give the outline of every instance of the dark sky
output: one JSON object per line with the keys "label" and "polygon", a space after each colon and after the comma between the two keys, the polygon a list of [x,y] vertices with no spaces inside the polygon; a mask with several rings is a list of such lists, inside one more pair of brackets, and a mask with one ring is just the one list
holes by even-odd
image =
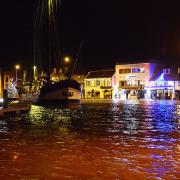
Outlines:
{"label": "dark sky", "polygon": [[[123,0],[125,1],[117,0],[62,0],[62,6],[59,19],[59,28],[61,50],[63,54],[68,54],[75,57],[81,40],[83,40],[83,46],[80,54],[79,61],[87,70],[94,69],[109,68],[114,67],[115,62],[129,62],[144,61],[144,59],[156,59],[161,62],[177,62],[180,58],[180,4],[178,0],[167,1],[155,0],[147,1]],[[33,62],[32,58],[33,56],[33,24],[35,0],[13,0],[1,2],[1,8],[0,13],[1,17],[0,36],[0,64],[11,62],[14,63],[18,62],[23,63],[26,59],[27,63]]]}

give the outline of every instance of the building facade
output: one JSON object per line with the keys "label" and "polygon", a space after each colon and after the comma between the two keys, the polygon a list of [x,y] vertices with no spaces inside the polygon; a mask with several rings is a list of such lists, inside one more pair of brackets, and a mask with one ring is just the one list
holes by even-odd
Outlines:
{"label": "building facade", "polygon": [[153,75],[149,81],[148,85],[145,88],[149,95],[151,99],[178,99],[178,96],[175,94],[178,94],[179,77],[178,72],[178,68],[174,66],[158,65],[154,70]]}
{"label": "building facade", "polygon": [[153,69],[155,68],[156,64],[152,63],[138,63],[134,64],[116,64],[115,69],[115,77],[114,82],[115,82],[113,90],[113,98],[117,99],[123,99],[121,100],[128,99],[147,98],[146,96],[147,96],[146,92],[144,89],[148,84],[151,77],[153,73]]}
{"label": "building facade", "polygon": [[97,71],[92,71],[88,72],[87,76],[85,77],[84,84],[84,92],[85,99],[112,99],[112,92],[113,82],[114,70],[101,70]]}
{"label": "building facade", "polygon": [[116,99],[122,99],[120,100],[129,99],[180,99],[180,69],[177,67],[173,66],[169,66],[153,63],[139,63],[135,64],[116,64],[115,69],[115,81],[114,79],[115,84],[113,88],[113,98]]}

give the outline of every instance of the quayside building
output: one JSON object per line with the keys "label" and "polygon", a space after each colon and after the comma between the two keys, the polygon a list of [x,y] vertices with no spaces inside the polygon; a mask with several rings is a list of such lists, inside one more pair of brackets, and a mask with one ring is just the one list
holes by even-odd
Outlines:
{"label": "quayside building", "polygon": [[179,66],[171,66],[163,65],[155,63],[146,63],[124,64],[118,64],[118,62],[115,66],[115,70],[114,81],[115,83],[113,89],[113,98],[116,99],[122,99],[120,100],[129,99],[179,99],[180,95],[180,68],[177,67]]}
{"label": "quayside building", "polygon": [[113,77],[115,72],[114,69],[109,69],[111,70],[104,70],[92,71],[88,72],[88,73],[84,80],[84,88],[83,92],[85,96],[85,99],[112,99],[113,83]]}
{"label": "quayside building", "polygon": [[136,63],[128,64],[118,63],[115,65],[115,69],[108,70],[104,70],[90,71],[87,75],[84,80],[84,84],[83,93],[85,99],[118,99],[122,100],[129,99],[165,99],[174,100],[172,99],[180,100],[180,66],[174,65],[164,65],[156,63],[144,63]]}

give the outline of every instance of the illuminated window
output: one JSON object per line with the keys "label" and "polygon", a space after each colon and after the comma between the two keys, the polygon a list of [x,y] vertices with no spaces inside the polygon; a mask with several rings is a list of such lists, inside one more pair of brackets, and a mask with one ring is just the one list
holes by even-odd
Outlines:
{"label": "illuminated window", "polygon": [[96,86],[100,86],[100,80],[96,80]]}
{"label": "illuminated window", "polygon": [[144,68],[132,68],[132,73],[144,73]]}
{"label": "illuminated window", "polygon": [[87,80],[86,82],[86,86],[90,86],[90,80]]}
{"label": "illuminated window", "polygon": [[166,74],[170,74],[170,69],[163,69],[163,73]]}
{"label": "illuminated window", "polygon": [[127,85],[127,81],[119,81],[119,86],[122,87],[126,86]]}
{"label": "illuminated window", "polygon": [[129,68],[127,69],[119,69],[119,74],[126,74],[131,73],[131,69]]}

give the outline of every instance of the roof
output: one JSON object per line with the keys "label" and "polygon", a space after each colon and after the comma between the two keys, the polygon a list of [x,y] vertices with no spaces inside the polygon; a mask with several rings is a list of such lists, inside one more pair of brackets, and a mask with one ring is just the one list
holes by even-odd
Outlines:
{"label": "roof", "polygon": [[153,63],[157,63],[157,60],[155,59],[138,59],[140,60],[136,59],[135,60],[131,61],[133,60],[122,60],[118,62],[116,62],[116,65],[127,65],[142,64]]}
{"label": "roof", "polygon": [[114,76],[115,70],[113,69],[114,70],[111,69],[109,70],[102,70],[92,71],[88,72],[87,77],[86,75],[86,79],[95,78],[112,78],[113,74]]}
{"label": "roof", "polygon": [[121,62],[122,63],[118,62],[117,61],[116,65],[130,65],[143,64],[149,64],[149,62],[133,62],[129,63]]}
{"label": "roof", "polygon": [[[163,74],[163,78],[162,76],[163,79],[161,80],[168,81],[179,81],[180,79],[180,75],[178,73],[178,68],[176,67],[170,66],[172,67],[168,66],[158,66],[155,70],[152,77],[151,76],[150,81],[155,81]],[[164,74],[163,73],[163,69],[170,69],[170,74]]]}

